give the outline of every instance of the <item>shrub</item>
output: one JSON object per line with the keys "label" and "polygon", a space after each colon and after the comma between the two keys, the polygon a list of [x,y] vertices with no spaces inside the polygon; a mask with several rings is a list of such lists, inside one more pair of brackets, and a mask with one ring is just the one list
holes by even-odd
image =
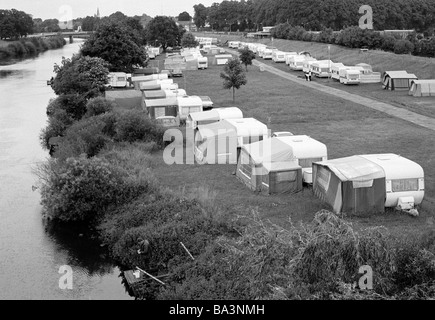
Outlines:
{"label": "shrub", "polygon": [[381,49],[385,51],[394,51],[394,48],[396,41],[395,37],[394,37],[390,35],[386,35],[384,36],[383,37],[383,43]]}
{"label": "shrub", "polygon": [[12,53],[16,56],[22,56],[26,54],[27,54],[26,48],[25,47],[21,42],[17,41],[9,44],[8,47]]}
{"label": "shrub", "polygon": [[75,120],[80,120],[85,114],[87,110],[86,105],[87,102],[86,97],[80,94],[62,94],[56,98],[57,102],[53,102],[53,104],[47,112],[49,112],[55,108],[60,108],[64,110]]}
{"label": "shrub", "polygon": [[118,119],[116,125],[116,140],[119,141],[133,142],[136,141],[153,141],[160,145],[163,145],[163,140],[164,128],[158,125],[147,117],[145,113],[141,111],[132,110],[118,115]]}
{"label": "shrub", "polygon": [[61,109],[57,109],[53,111],[50,111],[50,116],[46,128],[42,129],[40,135],[40,141],[43,148],[50,150],[50,146],[49,142],[50,138],[54,137],[63,136],[66,129],[73,123],[73,119],[69,116],[65,110]]}
{"label": "shrub", "polygon": [[111,111],[114,107],[114,104],[103,97],[98,97],[90,99],[87,103],[86,106],[87,111],[85,115],[87,117],[95,116],[101,114]]}
{"label": "shrub", "polygon": [[123,183],[122,176],[125,174],[111,165],[107,161],[96,158],[87,159],[83,158],[74,159],[70,157],[65,163],[61,164],[53,160],[39,167],[39,175],[41,183],[41,202],[43,206],[45,216],[50,219],[65,221],[90,221],[102,214],[107,206],[116,201],[117,194],[123,187]]}
{"label": "shrub", "polygon": [[27,53],[32,54],[33,54],[37,53],[37,49],[35,45],[31,42],[30,41],[26,41],[24,44],[24,45],[26,49]]}
{"label": "shrub", "polygon": [[399,40],[395,42],[394,47],[394,53],[399,54],[410,54],[414,49],[414,45],[408,40]]}

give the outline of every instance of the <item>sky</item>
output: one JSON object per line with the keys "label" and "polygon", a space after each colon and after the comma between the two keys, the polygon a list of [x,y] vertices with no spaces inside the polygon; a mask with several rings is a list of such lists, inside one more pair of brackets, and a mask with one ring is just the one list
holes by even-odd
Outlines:
{"label": "sky", "polygon": [[35,18],[48,19],[55,18],[62,21],[74,19],[80,17],[93,16],[99,7],[100,17],[107,16],[119,10],[128,16],[141,15],[144,13],[152,17],[159,15],[172,16],[178,16],[181,12],[187,11],[192,17],[194,13],[193,6],[201,3],[207,7],[216,2],[220,3],[223,0],[117,0],[23,0],[0,0],[0,9],[16,9],[30,14]]}

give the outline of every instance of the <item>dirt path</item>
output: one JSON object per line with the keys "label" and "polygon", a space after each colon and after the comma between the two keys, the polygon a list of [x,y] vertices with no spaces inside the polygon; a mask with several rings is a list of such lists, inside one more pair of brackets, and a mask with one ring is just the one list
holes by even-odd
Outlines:
{"label": "dirt path", "polygon": [[[387,114],[435,131],[435,119],[409,111],[405,109],[396,107],[390,104],[378,101],[358,95],[350,93],[323,85],[317,82],[308,82],[304,79],[298,77],[262,63],[257,60],[253,60],[253,65],[264,68],[264,70],[277,75],[281,77],[304,86],[344,99]],[[238,56],[238,52],[234,50],[231,50],[225,49],[234,55]]]}

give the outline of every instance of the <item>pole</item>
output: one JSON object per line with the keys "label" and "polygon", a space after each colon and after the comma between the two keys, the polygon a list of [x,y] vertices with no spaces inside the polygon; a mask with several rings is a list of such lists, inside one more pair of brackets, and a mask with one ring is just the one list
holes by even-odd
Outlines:
{"label": "pole", "polygon": [[159,279],[155,277],[143,270],[136,266],[136,268],[140,271],[144,273],[156,281],[164,285],[165,283],[160,280]]}
{"label": "pole", "polygon": [[180,243],[187,253],[188,253],[192,260],[195,260],[191,253],[190,252],[181,241]]}
{"label": "pole", "polygon": [[330,54],[330,45],[328,45],[328,67],[329,65],[328,72],[328,81],[329,81],[331,74],[331,67],[330,63],[331,65]]}

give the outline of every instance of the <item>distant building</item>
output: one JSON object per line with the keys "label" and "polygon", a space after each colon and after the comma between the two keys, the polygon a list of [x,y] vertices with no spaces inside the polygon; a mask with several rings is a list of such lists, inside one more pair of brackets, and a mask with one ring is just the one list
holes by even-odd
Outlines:
{"label": "distant building", "polygon": [[195,24],[191,21],[180,21],[176,20],[176,24],[179,25],[183,26],[186,31],[189,32],[193,32],[197,31],[197,28]]}
{"label": "distant building", "polygon": [[100,18],[99,8],[97,6],[97,11],[95,15],[93,16],[96,18]]}
{"label": "distant building", "polygon": [[73,29],[73,20],[68,20],[70,21],[59,21],[59,24],[58,25],[61,30],[69,29]]}

